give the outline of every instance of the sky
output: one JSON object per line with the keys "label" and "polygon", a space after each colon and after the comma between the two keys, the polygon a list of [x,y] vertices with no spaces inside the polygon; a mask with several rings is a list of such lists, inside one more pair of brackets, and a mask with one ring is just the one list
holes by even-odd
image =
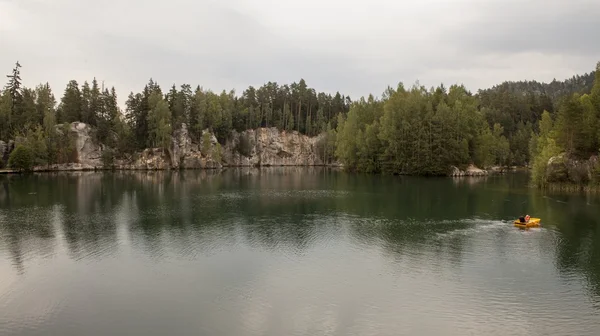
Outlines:
{"label": "sky", "polygon": [[0,0],[0,73],[9,73],[17,60],[22,64],[21,76],[27,87],[48,82],[59,97],[69,80],[90,81],[95,77],[107,86],[115,86],[122,102],[131,91],[139,92],[152,76],[163,88],[187,83],[216,91],[235,89],[239,94],[250,85],[257,87],[269,81],[286,84],[303,78],[315,90],[333,93],[337,91],[355,98],[372,93],[379,97],[388,85],[419,83],[426,86],[463,84],[472,92],[509,80],[536,80],[546,82],[592,71],[600,58],[600,46],[597,35],[600,30],[600,1],[596,0],[322,0],[103,0]]}

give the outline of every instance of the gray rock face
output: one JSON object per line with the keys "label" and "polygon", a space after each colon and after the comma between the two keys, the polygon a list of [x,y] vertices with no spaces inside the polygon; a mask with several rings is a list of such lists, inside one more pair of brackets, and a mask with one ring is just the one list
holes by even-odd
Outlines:
{"label": "gray rock face", "polygon": [[[221,149],[214,134],[210,134],[210,147],[207,153],[203,153],[203,144],[192,143],[187,126],[183,123],[181,128],[174,132],[170,148],[166,150],[159,148],[148,148],[125,160],[116,160],[114,164],[115,169],[130,170],[162,170],[183,168],[188,169],[217,169],[226,166],[234,167],[253,166],[317,166],[323,164],[317,153],[316,144],[319,138],[302,135],[295,131],[291,132],[281,132],[275,128],[263,128],[241,132],[232,132],[230,139]],[[93,130],[89,125],[79,122],[72,122],[69,131],[75,135],[75,143],[77,154],[77,162],[39,167],[33,169],[37,171],[48,170],[63,170],[74,171],[99,169],[103,168],[102,157],[104,146],[93,141]],[[15,143],[0,143],[0,154],[9,153]],[[204,130],[203,135],[210,131]],[[217,154],[219,147],[221,152]]]}
{"label": "gray rock face", "polygon": [[249,130],[239,133],[233,132],[231,138],[226,144],[223,155],[223,160],[226,166],[316,166],[324,164],[317,154],[316,145],[318,138],[302,135],[295,131],[291,132],[281,132],[276,128],[260,128],[256,130]]}
{"label": "gray rock face", "polygon": [[76,147],[78,158],[78,163],[85,167],[94,168],[94,167],[101,168],[103,165],[101,160],[103,147],[101,145],[94,143],[91,134],[92,130],[91,126],[81,122],[72,122],[70,131],[76,135]]}
{"label": "gray rock face", "polygon": [[188,131],[186,123],[182,124],[180,129],[176,130],[173,135],[172,139],[171,162],[171,166],[176,169],[180,167],[185,159],[192,151],[192,142]]}
{"label": "gray rock face", "polygon": [[551,183],[564,182],[568,182],[578,184],[585,184],[592,180],[596,167],[598,167],[598,156],[593,156],[588,160],[580,160],[568,157],[565,153],[562,153],[549,159],[546,169],[546,181]]}
{"label": "gray rock face", "polygon": [[[98,144],[93,141],[92,134],[93,131],[90,125],[80,122],[74,122],[70,124],[69,132],[74,135],[75,141],[75,147],[77,154],[77,161],[71,163],[50,165],[48,166],[34,167],[34,171],[53,170],[65,170],[69,171],[92,170],[102,168],[103,164],[101,159],[103,149],[102,145]],[[60,126],[56,126],[57,131],[62,133]]]}

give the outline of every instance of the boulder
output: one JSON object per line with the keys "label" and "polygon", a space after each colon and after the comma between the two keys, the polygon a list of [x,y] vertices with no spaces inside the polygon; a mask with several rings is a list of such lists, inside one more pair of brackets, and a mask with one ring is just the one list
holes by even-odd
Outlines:
{"label": "boulder", "polygon": [[453,166],[450,171],[449,176],[455,177],[466,176],[483,176],[488,175],[488,171],[484,170],[481,169],[471,164],[464,171],[459,169],[458,167]]}

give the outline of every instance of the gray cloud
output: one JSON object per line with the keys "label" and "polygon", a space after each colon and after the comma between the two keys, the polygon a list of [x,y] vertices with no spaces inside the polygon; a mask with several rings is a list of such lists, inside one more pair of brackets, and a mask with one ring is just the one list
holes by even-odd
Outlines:
{"label": "gray cloud", "polygon": [[31,86],[48,81],[59,94],[70,79],[89,80],[94,77],[116,87],[122,101],[130,91],[139,91],[151,76],[163,86],[188,83],[216,90],[235,88],[239,92],[250,85],[259,86],[268,81],[287,83],[304,78],[314,89],[334,92],[338,90],[355,98],[371,93],[379,95],[387,85],[410,84],[418,80],[425,86],[461,83],[474,90],[508,80],[533,79],[544,81],[563,78],[592,70],[600,53],[600,46],[594,40],[600,21],[594,19],[600,12],[600,3],[594,0],[550,1],[533,0],[525,1],[427,0],[417,1],[373,0],[369,2],[332,0],[277,1],[263,0],[171,0],[108,0],[101,2],[74,0],[0,0],[0,70],[7,73],[17,59],[22,63],[24,84]]}
{"label": "gray cloud", "polygon": [[524,1],[508,0],[504,1],[479,2],[473,5],[471,12],[464,21],[462,25],[446,30],[442,36],[451,43],[465,47],[474,52],[481,53],[504,53],[537,52],[553,53],[567,55],[588,55],[597,57],[600,53],[600,44],[594,42],[595,36],[600,29],[600,2],[595,0],[532,0]]}

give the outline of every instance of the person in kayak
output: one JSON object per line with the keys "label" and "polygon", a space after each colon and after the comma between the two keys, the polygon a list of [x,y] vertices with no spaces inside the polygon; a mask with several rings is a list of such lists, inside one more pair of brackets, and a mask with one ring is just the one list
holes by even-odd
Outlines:
{"label": "person in kayak", "polygon": [[519,217],[519,222],[522,223],[528,223],[530,219],[530,216],[528,215],[523,216]]}

